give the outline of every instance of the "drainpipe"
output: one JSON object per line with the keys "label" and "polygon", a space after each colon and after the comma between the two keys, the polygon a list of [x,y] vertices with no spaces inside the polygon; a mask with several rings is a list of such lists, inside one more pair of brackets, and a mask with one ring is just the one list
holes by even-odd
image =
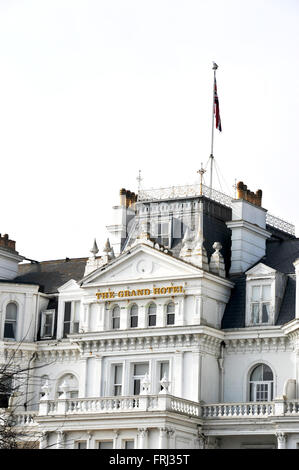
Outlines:
{"label": "drainpipe", "polygon": [[34,352],[28,362],[27,374],[26,387],[25,401],[24,404],[25,411],[27,411],[27,405],[28,393],[28,389],[29,383],[28,385],[29,380],[29,376],[30,364],[33,359],[35,359],[36,355],[36,352]]}

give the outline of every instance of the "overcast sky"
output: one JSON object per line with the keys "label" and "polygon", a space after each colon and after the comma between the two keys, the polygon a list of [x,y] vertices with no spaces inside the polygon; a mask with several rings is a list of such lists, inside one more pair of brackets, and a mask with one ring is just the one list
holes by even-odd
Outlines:
{"label": "overcast sky", "polygon": [[218,63],[217,80],[223,133],[215,132],[214,154],[225,183],[217,188],[229,193],[235,180],[242,180],[252,190],[263,189],[263,206],[273,214],[299,225],[298,188],[299,22],[299,0],[130,0],[0,0],[0,151],[1,187],[0,232],[16,240],[19,254],[38,260],[88,256],[95,236],[101,249],[107,235],[105,227],[111,220],[111,207],[118,203],[120,187],[136,191],[138,170],[142,170],[144,188],[195,183],[201,162],[206,163],[210,153],[213,61]]}

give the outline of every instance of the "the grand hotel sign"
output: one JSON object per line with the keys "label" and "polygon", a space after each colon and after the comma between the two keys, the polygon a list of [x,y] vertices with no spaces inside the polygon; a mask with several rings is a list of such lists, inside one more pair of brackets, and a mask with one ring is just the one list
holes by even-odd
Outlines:
{"label": "the grand hotel sign", "polygon": [[107,300],[119,298],[123,298],[143,296],[158,295],[167,295],[184,293],[184,289],[183,286],[169,286],[165,287],[153,287],[153,289],[147,289],[124,290],[116,291],[118,292],[113,291],[97,292],[96,296],[98,300]]}

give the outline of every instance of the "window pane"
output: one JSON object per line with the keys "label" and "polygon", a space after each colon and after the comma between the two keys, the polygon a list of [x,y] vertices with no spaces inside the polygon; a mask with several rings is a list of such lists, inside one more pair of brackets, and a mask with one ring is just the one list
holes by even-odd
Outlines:
{"label": "window pane", "polygon": [[120,310],[119,306],[115,306],[113,309],[112,314],[113,317],[115,318],[120,316]]}
{"label": "window pane", "polygon": [[138,325],[138,317],[136,316],[132,316],[131,318],[130,325],[133,329],[133,327],[137,327]]}
{"label": "window pane", "polygon": [[268,323],[269,319],[269,314],[270,304],[268,303],[263,303],[262,306],[262,322],[264,323]]}
{"label": "window pane", "polygon": [[65,322],[64,324],[64,328],[63,335],[65,336],[70,333],[70,322]]}
{"label": "window pane", "polygon": [[167,325],[173,325],[175,322],[175,315],[171,313],[172,314],[167,314]]}
{"label": "window pane", "polygon": [[265,286],[262,286],[262,299],[265,300],[271,300],[271,286],[269,285]]}
{"label": "window pane", "polygon": [[115,372],[114,376],[115,374],[114,380],[116,381],[113,383],[117,384],[121,384],[122,382],[122,365],[116,365],[115,368]]}
{"label": "window pane", "polygon": [[87,447],[87,445],[86,441],[81,441],[83,442],[78,442],[77,447],[79,449],[86,449]]}
{"label": "window pane", "polygon": [[147,363],[143,363],[139,364],[135,364],[134,367],[134,376],[141,376],[145,375],[148,371],[148,367],[149,367]]}
{"label": "window pane", "polygon": [[133,394],[135,395],[139,395],[140,393],[140,379],[135,379],[134,382],[134,387]]}
{"label": "window pane", "polygon": [[263,379],[263,365],[258,365],[253,371],[251,375],[251,381],[262,381]]}
{"label": "window pane", "polygon": [[149,318],[149,326],[156,326],[156,315],[150,315]]}
{"label": "window pane", "polygon": [[125,441],[125,449],[134,449],[134,441],[132,440],[127,440],[129,441]]}
{"label": "window pane", "polygon": [[254,383],[250,383],[250,401],[255,401],[254,391],[255,389],[255,385]]}
{"label": "window pane", "polygon": [[5,338],[8,338],[15,339],[15,323],[7,322],[5,322],[4,335]]}
{"label": "window pane", "polygon": [[138,315],[138,307],[135,303],[131,308],[130,314],[132,315],[130,316],[134,316]]}
{"label": "window pane", "polygon": [[154,304],[150,304],[149,308],[148,309],[148,313],[149,315],[156,314],[156,305]]}
{"label": "window pane", "polygon": [[102,441],[100,442],[99,443],[99,449],[113,449],[113,441]]}
{"label": "window pane", "polygon": [[160,381],[164,376],[165,375],[168,379],[169,375],[169,362],[162,362],[160,365]]}
{"label": "window pane", "polygon": [[112,327],[114,329],[119,329],[120,327],[120,319],[118,316],[117,318],[113,318]]}
{"label": "window pane", "polygon": [[269,366],[265,365],[263,365],[263,380],[272,381],[273,379],[273,375],[272,371]]}
{"label": "window pane", "polygon": [[6,318],[7,320],[11,320],[16,321],[17,317],[17,305],[14,303],[9,303],[6,308]]}
{"label": "window pane", "polygon": [[251,304],[252,312],[252,322],[256,324],[257,323],[259,323],[259,304],[255,303],[253,304]]}
{"label": "window pane", "polygon": [[252,300],[254,301],[256,301],[260,300],[260,287],[258,286],[254,286],[256,287],[252,287]]}
{"label": "window pane", "polygon": [[65,302],[64,317],[64,321],[70,321],[71,319],[71,302]]}
{"label": "window pane", "polygon": [[173,302],[172,302],[168,304],[167,307],[167,313],[174,313],[175,311],[175,306]]}

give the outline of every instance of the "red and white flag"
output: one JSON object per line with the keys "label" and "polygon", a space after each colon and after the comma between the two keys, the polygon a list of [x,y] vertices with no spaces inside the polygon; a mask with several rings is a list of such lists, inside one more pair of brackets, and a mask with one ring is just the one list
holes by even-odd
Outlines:
{"label": "red and white flag", "polygon": [[221,120],[220,116],[219,103],[217,92],[217,88],[216,79],[215,77],[214,84],[214,112],[216,123],[216,129],[218,129],[221,133],[222,131]]}

